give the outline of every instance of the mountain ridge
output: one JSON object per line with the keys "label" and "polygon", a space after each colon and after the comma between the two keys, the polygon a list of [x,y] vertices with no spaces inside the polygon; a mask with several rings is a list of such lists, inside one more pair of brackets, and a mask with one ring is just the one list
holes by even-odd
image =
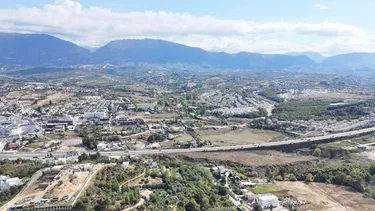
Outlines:
{"label": "mountain ridge", "polygon": [[[109,42],[109,43],[93,52],[93,57],[97,61],[104,63],[120,64],[126,62],[139,62],[164,63],[176,63],[180,62],[204,64],[225,68],[261,68],[272,69],[287,68],[294,65],[313,65],[316,63],[304,56],[295,57],[278,54],[265,54],[245,52],[241,52],[233,54],[222,52],[212,52],[206,51],[200,48],[187,46],[185,45],[162,40],[152,39],[139,39],[141,40],[130,39],[126,40],[118,40]],[[104,58],[104,60],[99,60]]]}
{"label": "mountain ridge", "polygon": [[0,64],[23,65],[49,67],[67,67],[76,65],[97,64],[107,64],[119,65],[130,62],[135,62],[156,64],[179,63],[183,63],[207,66],[215,68],[250,69],[286,69],[296,67],[299,69],[319,70],[319,68],[335,70],[375,69],[375,53],[354,53],[342,54],[326,58],[319,63],[316,62],[311,59],[312,55],[318,56],[321,55],[315,52],[293,52],[286,54],[266,54],[247,52],[230,53],[222,52],[212,52],[199,48],[162,40],[154,39],[132,39],[114,40],[99,48],[94,51],[77,45],[71,42],[60,39],[51,35],[43,34],[0,33]]}
{"label": "mountain ridge", "polygon": [[9,64],[32,65],[61,65],[78,64],[82,62],[88,62],[88,56],[89,50],[79,46],[71,42],[66,41],[50,35],[42,34],[29,34],[7,33],[0,33],[0,63]]}
{"label": "mountain ridge", "polygon": [[317,63],[320,63],[328,57],[324,56],[321,54],[317,52],[311,51],[306,51],[304,52],[293,52],[285,53],[285,55],[296,56],[304,55],[308,57],[312,60]]}

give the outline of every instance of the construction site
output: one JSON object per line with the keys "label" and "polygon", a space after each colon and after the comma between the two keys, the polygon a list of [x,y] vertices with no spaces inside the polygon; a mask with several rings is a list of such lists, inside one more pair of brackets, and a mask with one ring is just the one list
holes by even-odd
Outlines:
{"label": "construction site", "polygon": [[11,201],[4,206],[1,210],[57,210],[70,210],[81,193],[89,182],[91,177],[95,173],[98,168],[98,166],[91,164],[78,164],[76,165],[61,165],[43,169],[35,173],[25,188]]}

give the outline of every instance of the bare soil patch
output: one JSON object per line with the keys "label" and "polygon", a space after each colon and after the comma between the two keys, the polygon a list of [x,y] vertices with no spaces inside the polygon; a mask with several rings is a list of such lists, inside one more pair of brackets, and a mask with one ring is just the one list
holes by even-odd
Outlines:
{"label": "bare soil patch", "polygon": [[203,159],[221,161],[230,161],[239,163],[245,165],[254,166],[275,165],[279,165],[291,163],[301,161],[306,161],[318,159],[311,156],[306,156],[289,153],[284,153],[277,151],[268,150],[266,151],[258,151],[254,152],[244,151],[239,151],[217,152],[208,152],[186,153],[182,155],[196,159]]}
{"label": "bare soil patch", "polygon": [[40,100],[38,102],[35,106],[40,106],[44,105],[49,104],[50,100],[53,103],[59,103],[63,101],[70,101],[74,99],[74,95],[71,93],[55,93],[47,96],[46,99]]}
{"label": "bare soil patch", "polygon": [[301,98],[307,98],[324,99],[329,100],[336,99],[349,100],[347,101],[356,100],[360,100],[369,99],[372,97],[369,95],[364,95],[352,93],[338,92],[329,92],[325,93],[318,93],[306,96]]}
{"label": "bare soil patch", "polygon": [[298,210],[305,211],[311,210],[328,211],[371,211],[375,210],[375,201],[368,198],[364,198],[362,194],[351,189],[343,186],[337,186],[329,184],[319,183],[290,182],[289,182],[277,182],[276,185],[282,191],[273,193],[279,196],[293,196],[300,200],[308,201],[310,204],[305,205],[298,207]]}
{"label": "bare soil patch", "polygon": [[230,128],[226,128],[222,129],[212,130],[213,129],[205,130],[198,130],[196,131],[199,135],[201,139],[206,140],[211,142],[213,146],[225,146],[232,145],[251,144],[264,143],[268,142],[285,140],[287,138],[283,134],[273,131],[266,130],[248,129],[241,129],[233,130]]}

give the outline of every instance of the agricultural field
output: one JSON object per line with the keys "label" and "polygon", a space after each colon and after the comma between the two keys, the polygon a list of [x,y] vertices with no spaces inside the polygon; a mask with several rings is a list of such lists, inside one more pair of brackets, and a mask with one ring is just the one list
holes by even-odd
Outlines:
{"label": "agricultural field", "polygon": [[[276,186],[280,191],[280,193],[280,194],[275,193],[276,195],[281,196],[292,196],[300,200],[309,202],[309,204],[298,207],[298,210],[305,211],[311,210],[328,211],[370,211],[375,210],[375,201],[369,198],[365,198],[362,194],[355,191],[347,187],[321,183],[288,182],[276,182]],[[282,190],[287,190],[285,191],[281,191]]]}
{"label": "agricultural field", "polygon": [[246,144],[254,144],[285,140],[287,137],[280,133],[274,131],[264,130],[251,129],[245,128],[247,129],[241,129],[233,130],[229,128],[222,128],[224,129],[209,130],[201,129],[196,131],[201,139],[207,141],[211,141],[212,145],[215,146],[241,145]]}
{"label": "agricultural field", "polygon": [[273,184],[259,184],[252,188],[250,188],[248,189],[256,194],[260,194],[273,192],[278,191],[278,187]]}

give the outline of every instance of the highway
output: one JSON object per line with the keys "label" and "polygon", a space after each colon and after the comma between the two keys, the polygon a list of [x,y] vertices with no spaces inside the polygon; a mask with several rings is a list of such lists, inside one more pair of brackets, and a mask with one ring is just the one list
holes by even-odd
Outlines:
{"label": "highway", "polygon": [[[375,126],[370,128],[362,129],[353,131],[338,133],[302,139],[286,140],[287,141],[272,142],[257,144],[252,144],[231,146],[211,147],[192,148],[186,149],[160,149],[154,150],[150,149],[146,150],[122,151],[100,151],[101,155],[106,155],[111,157],[115,157],[131,155],[140,155],[163,154],[201,152],[225,151],[238,150],[250,150],[260,148],[274,147],[281,146],[286,146],[291,144],[306,143],[313,143],[317,141],[325,140],[335,138],[351,137],[354,136],[368,133],[375,132]],[[42,157],[46,156],[46,153],[36,152],[27,152],[7,153],[3,152],[0,156],[0,159],[15,159],[19,158],[28,159],[32,159],[36,157]],[[48,152],[57,157],[61,157],[65,156],[68,152]],[[86,153],[97,153],[97,151],[91,151],[87,150]]]}

